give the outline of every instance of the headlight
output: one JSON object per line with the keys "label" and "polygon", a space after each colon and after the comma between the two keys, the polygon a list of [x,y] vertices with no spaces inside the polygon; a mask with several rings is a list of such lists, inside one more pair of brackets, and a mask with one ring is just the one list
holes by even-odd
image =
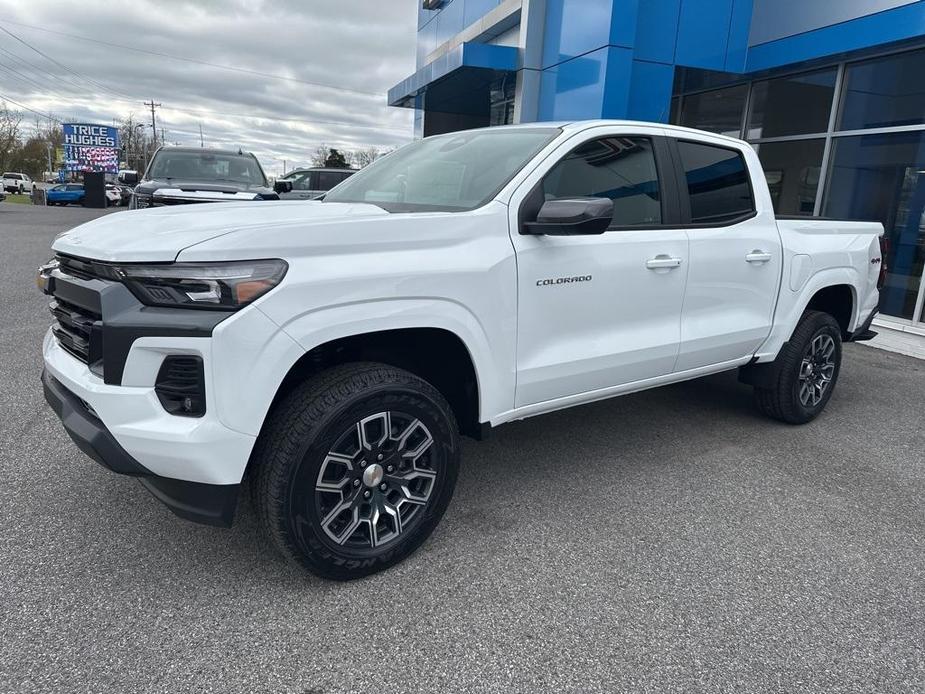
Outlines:
{"label": "headlight", "polygon": [[278,259],[209,263],[180,263],[157,265],[119,265],[114,267],[115,273],[144,304],[157,306],[228,310],[236,310],[256,300],[278,285],[286,274],[288,266],[285,261]]}

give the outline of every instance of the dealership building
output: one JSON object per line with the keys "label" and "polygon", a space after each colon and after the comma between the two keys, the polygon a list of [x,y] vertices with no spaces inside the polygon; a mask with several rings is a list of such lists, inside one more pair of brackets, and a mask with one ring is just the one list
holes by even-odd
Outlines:
{"label": "dealership building", "polygon": [[418,0],[417,70],[389,91],[389,104],[414,109],[416,137],[476,127],[525,122],[607,118],[669,122],[743,138],[755,147],[764,167],[776,209],[781,214],[881,220],[891,242],[888,282],[882,293],[881,312],[892,327],[925,335],[923,260],[925,256],[925,0]]}

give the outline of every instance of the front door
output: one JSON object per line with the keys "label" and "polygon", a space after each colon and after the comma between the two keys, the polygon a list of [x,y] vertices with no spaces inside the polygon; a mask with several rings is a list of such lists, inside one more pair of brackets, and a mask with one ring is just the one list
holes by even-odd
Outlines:
{"label": "front door", "polygon": [[665,197],[658,173],[668,165],[661,130],[641,128],[618,133],[585,135],[552,160],[538,182],[530,178],[526,184],[538,201],[584,196],[607,197],[614,201],[614,219],[610,231],[594,236],[541,236],[521,234],[519,228],[511,229],[518,269],[518,327],[516,407],[521,407],[669,374],[673,369],[679,349],[681,311],[688,268],[688,241],[684,229],[663,228],[673,219],[677,207]]}

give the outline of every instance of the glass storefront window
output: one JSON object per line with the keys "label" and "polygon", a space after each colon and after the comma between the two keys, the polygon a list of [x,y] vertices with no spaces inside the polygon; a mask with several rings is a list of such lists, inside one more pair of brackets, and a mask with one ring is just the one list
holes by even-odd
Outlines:
{"label": "glass storefront window", "polygon": [[754,146],[761,161],[769,187],[775,212],[784,215],[813,215],[814,211],[825,144],[824,139],[789,142],[766,143]]}
{"label": "glass storefront window", "polygon": [[761,81],[754,84],[751,99],[749,123],[747,134],[748,140],[801,134],[824,133],[828,128],[836,80],[836,68]]}
{"label": "glass storefront window", "polygon": [[826,216],[854,219],[875,220],[883,223],[890,242],[890,253],[886,259],[888,270],[886,285],[881,291],[881,311],[885,314],[912,320],[925,260],[925,131],[835,138],[824,209]]}
{"label": "glass storefront window", "polygon": [[685,126],[735,137],[740,137],[742,117],[748,90],[748,85],[737,85],[737,86],[689,95],[684,98],[681,105],[680,124]]}
{"label": "glass storefront window", "polygon": [[489,93],[490,105],[490,113],[489,122],[490,126],[505,125],[513,123],[514,119],[516,78],[509,76],[496,81],[490,85]]}
{"label": "glass storefront window", "polygon": [[840,131],[917,124],[925,123],[925,91],[921,86],[922,76],[925,72],[925,51],[914,51],[849,65],[846,69],[845,89],[839,126]]}

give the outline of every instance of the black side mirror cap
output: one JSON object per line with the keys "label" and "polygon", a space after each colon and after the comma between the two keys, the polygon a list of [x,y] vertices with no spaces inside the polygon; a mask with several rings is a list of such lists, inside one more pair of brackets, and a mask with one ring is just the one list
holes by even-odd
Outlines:
{"label": "black side mirror cap", "polygon": [[614,211],[613,201],[607,198],[587,197],[557,199],[546,201],[540,209],[535,222],[525,222],[521,233],[535,235],[595,235],[604,233],[612,224]]}
{"label": "black side mirror cap", "polygon": [[284,193],[288,193],[292,191],[292,181],[276,181],[274,184],[274,191],[278,194]]}
{"label": "black side mirror cap", "polygon": [[139,180],[138,174],[133,172],[134,173],[123,173],[118,176],[119,182],[128,185],[132,186],[137,184]]}

